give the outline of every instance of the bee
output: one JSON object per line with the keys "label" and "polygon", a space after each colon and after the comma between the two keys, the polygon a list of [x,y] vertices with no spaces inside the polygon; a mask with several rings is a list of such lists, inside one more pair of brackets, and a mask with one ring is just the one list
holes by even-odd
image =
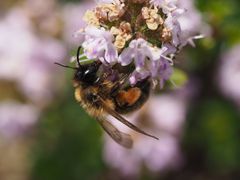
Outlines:
{"label": "bee", "polygon": [[111,138],[119,144],[126,148],[131,148],[133,145],[133,141],[131,136],[123,132],[118,129],[111,123],[106,119],[106,115],[110,115],[119,121],[135,131],[142,134],[153,138],[158,140],[158,138],[152,135],[145,132],[138,127],[127,120],[121,115],[132,112],[142,107],[147,100],[149,96],[151,87],[151,83],[148,77],[133,86],[127,84],[128,79],[128,75],[123,75],[114,80],[114,79],[109,78],[112,74],[107,72],[103,72],[99,75],[101,65],[101,61],[95,61],[89,64],[81,65],[79,57],[81,47],[79,47],[77,53],[77,59],[78,67],[72,67],[56,63],[54,63],[63,67],[74,69],[75,71],[73,79],[73,85],[75,89],[75,98],[86,111],[90,116],[94,117],[101,126]]}

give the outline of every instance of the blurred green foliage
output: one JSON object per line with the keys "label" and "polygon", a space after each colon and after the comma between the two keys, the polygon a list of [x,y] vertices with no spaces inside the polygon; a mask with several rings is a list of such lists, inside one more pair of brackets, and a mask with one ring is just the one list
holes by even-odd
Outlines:
{"label": "blurred green foliage", "polygon": [[[240,23],[239,19],[240,15],[239,6],[240,8],[240,1],[236,0],[215,0],[210,1],[208,0],[197,0],[196,3],[197,6],[202,12],[205,17],[205,20],[211,24],[215,31],[215,35],[219,35],[223,36],[223,40],[229,45],[232,45],[240,42],[240,32],[239,34]],[[220,39],[215,39],[216,43]]]}
{"label": "blurred green foliage", "polygon": [[[209,98],[204,100],[192,107],[188,117],[188,122],[185,135],[185,142],[184,142],[187,155],[190,159],[188,161],[192,163],[192,167],[199,168],[207,168],[208,171],[212,171],[215,173],[227,173],[238,170],[240,166],[240,145],[239,141],[240,133],[240,116],[237,110],[231,103],[224,100],[218,99]],[[205,159],[197,159],[202,157],[203,155]]]}
{"label": "blurred green foliage", "polygon": [[187,75],[183,70],[176,68],[174,68],[174,71],[170,79],[171,85],[173,89],[175,89],[181,87],[182,87],[187,83],[188,79]]}

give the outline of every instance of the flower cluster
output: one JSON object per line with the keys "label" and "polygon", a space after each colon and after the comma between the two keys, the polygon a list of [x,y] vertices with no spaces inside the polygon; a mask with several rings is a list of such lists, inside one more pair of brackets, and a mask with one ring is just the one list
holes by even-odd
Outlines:
{"label": "flower cluster", "polygon": [[87,27],[78,31],[76,34],[80,41],[80,45],[82,46],[84,55],[89,59],[94,60],[99,60],[106,65],[111,67],[113,64],[119,63],[123,66],[135,65],[135,70],[131,72],[130,81],[133,84],[146,77],[150,77],[155,80],[157,80],[162,88],[165,81],[169,79],[172,73],[172,68],[173,62],[172,57],[178,53],[180,49],[188,43],[190,37],[187,37],[181,29],[179,19],[186,10],[178,7],[178,2],[174,0],[99,0],[97,5],[93,10],[89,10],[84,14],[84,19],[87,23]]}

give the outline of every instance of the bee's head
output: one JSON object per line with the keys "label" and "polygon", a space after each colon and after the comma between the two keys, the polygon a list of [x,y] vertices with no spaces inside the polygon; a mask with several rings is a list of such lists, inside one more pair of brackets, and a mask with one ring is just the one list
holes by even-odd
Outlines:
{"label": "bee's head", "polygon": [[56,64],[63,67],[73,69],[75,70],[74,79],[76,81],[82,83],[89,84],[93,84],[99,80],[99,76],[98,78],[97,74],[100,64],[96,62],[94,62],[94,63],[86,65],[82,65],[78,67],[72,67],[64,65],[59,63],[54,63]]}
{"label": "bee's head", "polygon": [[88,84],[93,84],[98,81],[99,77],[98,79],[97,72],[99,68],[99,65],[95,64],[97,63],[93,63],[89,65],[80,66],[82,67],[77,68],[74,76],[74,80],[77,81]]}
{"label": "bee's head", "polygon": [[80,63],[79,56],[80,54],[81,46],[80,46],[77,51],[77,59],[78,67],[72,67],[64,65],[59,63],[54,63],[62,67],[69,68],[76,70],[75,72],[74,79],[76,81],[79,83],[92,84],[93,84],[98,81],[97,72],[101,63],[97,62],[91,63],[92,64],[82,65]]}

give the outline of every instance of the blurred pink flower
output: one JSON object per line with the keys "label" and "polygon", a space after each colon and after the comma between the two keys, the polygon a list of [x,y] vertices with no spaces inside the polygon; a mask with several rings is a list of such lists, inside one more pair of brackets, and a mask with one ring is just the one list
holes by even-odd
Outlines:
{"label": "blurred pink flower", "polygon": [[165,95],[157,97],[152,97],[153,99],[149,105],[148,108],[148,112],[150,116],[153,120],[158,129],[159,129],[174,135],[178,135],[181,134],[182,126],[184,124],[186,113],[186,103],[183,98],[177,96],[173,94],[169,95]]}
{"label": "blurred pink flower", "polygon": [[79,43],[77,39],[75,38],[73,38],[73,34],[80,29],[85,27],[87,25],[85,21],[84,22],[83,17],[85,13],[88,9],[93,9],[95,5],[95,4],[94,0],[86,0],[77,4],[75,3],[68,3],[63,6],[62,13],[64,24],[64,34],[63,32],[64,39],[66,42],[74,47],[79,45]]}
{"label": "blurred pink flower", "polygon": [[25,131],[30,127],[34,125],[37,120],[39,116],[39,112],[34,106],[25,104],[21,104],[16,102],[1,102],[0,105],[0,134],[7,138],[10,138],[15,137],[21,134]]}
{"label": "blurred pink flower", "polygon": [[35,27],[34,28],[39,35],[42,34],[45,36],[48,35],[53,37],[57,37],[61,36],[62,32],[62,23],[60,11],[59,12],[60,7],[57,0],[43,0],[39,1],[33,0],[25,0],[23,4],[22,3],[22,8],[31,20]]}
{"label": "blurred pink flower", "polygon": [[54,9],[56,6],[56,0],[43,0],[39,1],[33,0],[25,0],[25,4],[24,5],[29,11],[29,12],[31,15],[40,17],[41,16],[45,16],[50,14],[53,8]]}
{"label": "blurred pink flower", "polygon": [[19,86],[23,91],[28,98],[35,102],[40,103],[44,101],[48,102],[52,99],[55,86],[55,78],[59,78],[57,75],[57,69],[53,62],[57,62],[56,61],[60,62],[64,60],[65,54],[65,50],[63,46],[56,40],[50,39],[41,39],[37,40],[32,48],[32,52],[30,53],[28,58],[26,62],[25,73],[22,74]]}
{"label": "blurred pink flower", "polygon": [[[24,104],[18,103],[13,100],[10,102],[0,102],[0,133],[7,137],[12,137],[17,136],[24,132],[36,122],[39,118],[40,111],[51,101],[57,85],[55,82],[62,78],[57,73],[57,69],[53,62],[57,61],[59,62],[63,61],[66,55],[66,51],[62,43],[58,40],[44,33],[40,35],[36,29],[36,25],[32,18],[30,11],[36,11],[36,3],[33,9],[29,8],[27,12],[24,5],[11,9],[2,19],[0,23],[0,81],[7,81],[14,82],[17,86],[16,91],[20,91],[20,94],[24,95],[25,100],[29,104]],[[45,11],[49,10],[45,5]],[[35,3],[32,1],[27,1],[30,3]],[[42,13],[40,9],[37,13]]]}
{"label": "blurred pink flower", "polygon": [[31,47],[33,46],[35,38],[32,34],[32,29],[31,24],[29,20],[21,9],[14,9],[6,15],[6,17],[1,20],[0,25],[0,79],[15,79],[20,78],[25,71],[24,69],[26,60],[31,52]]}
{"label": "blurred pink flower", "polygon": [[134,140],[134,147],[131,149],[126,149],[120,146],[107,136],[105,138],[104,158],[107,164],[114,168],[118,169],[124,176],[136,176],[140,175],[141,169],[144,164],[151,172],[157,172],[168,169],[178,168],[182,164],[182,159],[179,147],[179,140],[184,122],[186,114],[186,101],[177,95],[172,94],[152,97],[142,110],[128,117],[127,119],[136,124],[148,132],[159,137],[158,141],[134,132],[112,118],[110,119],[112,123],[124,132],[131,134]]}
{"label": "blurred pink flower", "polygon": [[22,9],[13,9],[0,23],[0,79],[12,81],[16,81],[18,85],[25,95],[30,99],[36,103],[46,103],[42,101],[49,101],[51,98],[52,88],[54,88],[53,81],[55,70],[54,61],[62,61],[65,56],[65,50],[62,44],[58,40],[47,37],[38,37],[34,34],[33,29],[31,22]]}
{"label": "blurred pink flower", "polygon": [[220,65],[218,74],[217,81],[221,89],[221,90],[226,97],[233,100],[235,102],[240,106],[240,44],[237,45],[222,55],[221,65]]}

